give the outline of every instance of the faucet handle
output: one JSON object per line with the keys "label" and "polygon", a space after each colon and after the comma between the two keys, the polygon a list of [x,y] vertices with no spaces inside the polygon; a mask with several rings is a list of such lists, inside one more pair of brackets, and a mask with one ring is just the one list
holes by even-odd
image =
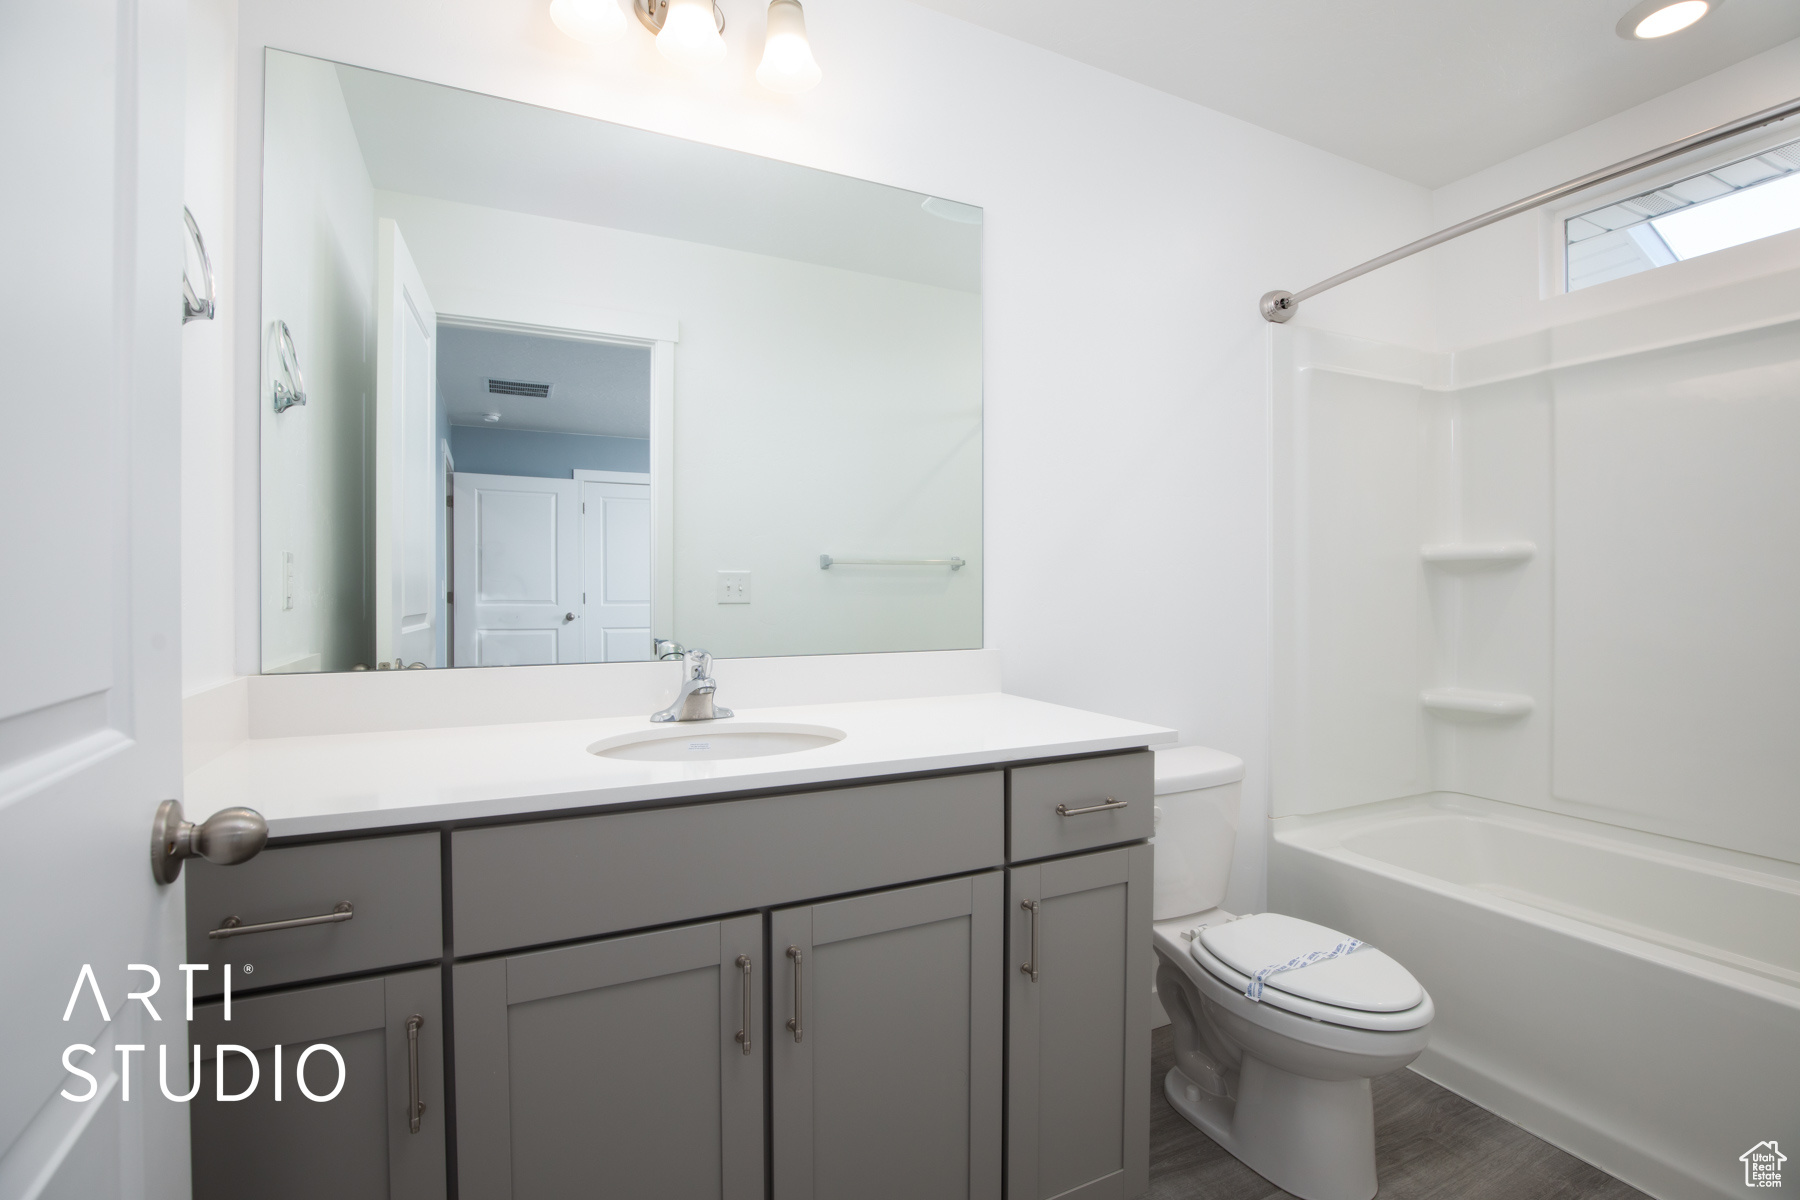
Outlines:
{"label": "faucet handle", "polygon": [[712,660],[712,655],[704,649],[694,649],[686,651],[686,661],[689,667],[689,677],[693,679],[705,679],[709,677]]}

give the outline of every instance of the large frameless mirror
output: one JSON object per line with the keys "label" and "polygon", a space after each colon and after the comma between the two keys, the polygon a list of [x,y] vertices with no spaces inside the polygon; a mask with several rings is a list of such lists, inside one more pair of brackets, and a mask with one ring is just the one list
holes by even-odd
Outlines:
{"label": "large frameless mirror", "polygon": [[451,88],[273,50],[266,53],[262,247],[261,646],[265,673],[647,660],[686,646],[726,657],[970,648],[982,645],[982,439],[981,210],[965,204]]}

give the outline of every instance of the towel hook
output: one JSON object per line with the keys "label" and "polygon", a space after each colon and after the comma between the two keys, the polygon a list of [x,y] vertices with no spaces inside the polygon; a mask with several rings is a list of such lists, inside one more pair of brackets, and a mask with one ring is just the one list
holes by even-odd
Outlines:
{"label": "towel hook", "polygon": [[196,320],[213,320],[216,314],[216,290],[215,277],[200,229],[191,211],[184,205],[183,213],[186,226],[198,255],[205,287],[204,299],[197,296],[184,266],[182,278],[183,300],[183,324]]}
{"label": "towel hook", "polygon": [[293,339],[285,321],[277,320],[274,329],[279,370],[286,375],[286,381],[278,377],[272,381],[273,404],[274,410],[278,415],[291,407],[305,405],[307,401],[305,385]]}

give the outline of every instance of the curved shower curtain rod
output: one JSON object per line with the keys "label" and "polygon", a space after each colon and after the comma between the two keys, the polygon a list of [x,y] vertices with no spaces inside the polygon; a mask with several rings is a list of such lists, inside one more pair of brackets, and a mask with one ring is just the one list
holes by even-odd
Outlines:
{"label": "curved shower curtain rod", "polygon": [[1800,113],[1800,97],[1646,152],[1462,222],[1359,265],[1295,293],[1275,289],[1262,296],[1259,309],[1267,322],[1288,322],[1303,301],[1370,272],[1496,222],[1681,155]]}

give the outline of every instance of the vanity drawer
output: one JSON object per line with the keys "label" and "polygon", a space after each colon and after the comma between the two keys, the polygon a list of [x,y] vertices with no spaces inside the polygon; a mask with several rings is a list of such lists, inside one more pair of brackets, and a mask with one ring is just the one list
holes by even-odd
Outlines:
{"label": "vanity drawer", "polygon": [[[232,963],[234,991],[439,959],[443,949],[440,834],[428,832],[268,849],[243,864],[223,868],[195,858],[186,864],[187,962],[209,964],[213,969],[195,974],[197,996],[221,993],[220,963]],[[209,935],[233,922],[243,927],[335,914],[340,905],[349,905],[350,918],[286,928],[246,931],[218,938]]]}
{"label": "vanity drawer", "polygon": [[1011,769],[1010,773],[1010,861],[1025,861],[1149,838],[1153,832],[1153,755],[1146,751]]}
{"label": "vanity drawer", "polygon": [[658,925],[986,869],[1004,863],[1004,789],[1001,771],[460,830],[452,833],[454,953],[459,957]]}

